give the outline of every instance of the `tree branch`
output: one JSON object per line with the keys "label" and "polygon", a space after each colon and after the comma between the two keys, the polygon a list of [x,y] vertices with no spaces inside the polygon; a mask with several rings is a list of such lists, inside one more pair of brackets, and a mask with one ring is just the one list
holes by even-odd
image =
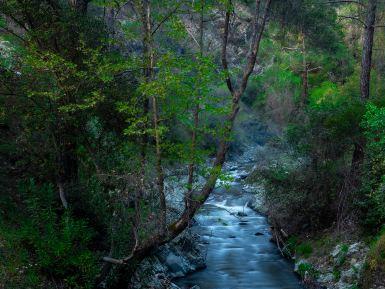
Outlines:
{"label": "tree branch", "polygon": [[[239,109],[239,101],[242,93],[246,87],[249,76],[253,70],[260,43],[266,21],[271,0],[266,0],[266,5],[259,33],[254,36],[252,48],[245,71],[243,75],[240,89],[232,92],[233,99],[232,110],[228,116],[228,122],[226,123],[224,136],[219,145],[212,167],[211,171],[205,184],[201,190],[192,194],[190,206],[186,207],[178,220],[168,226],[166,234],[158,234],[149,239],[140,246],[134,248],[130,256],[120,259],[116,259],[109,257],[102,258],[103,261],[121,265],[127,264],[131,260],[140,261],[153,250],[162,245],[172,240],[182,232],[190,225],[190,221],[197,211],[205,202],[215,187],[216,182],[220,174],[228,148],[228,137],[231,132],[235,118]],[[225,68],[227,64],[226,51],[229,23],[230,15],[230,11],[227,11],[226,14],[224,32],[222,52],[222,61],[224,60]],[[231,85],[228,89],[232,89]]]}
{"label": "tree branch", "polygon": [[227,50],[229,31],[230,16],[230,12],[228,9],[226,12],[225,18],[224,29],[222,45],[221,58],[223,69],[226,75],[226,79],[225,80],[228,88],[231,94],[234,94],[234,90],[231,79],[228,67],[227,54]]}
{"label": "tree branch", "polygon": [[356,4],[364,7],[365,5],[362,3],[358,1],[350,0],[351,1],[347,0],[341,0],[337,1],[330,1],[320,3],[322,4],[330,4],[345,3]]}
{"label": "tree branch", "polygon": [[365,28],[366,26],[365,22],[360,19],[359,18],[354,16],[338,15],[339,18],[342,18],[354,20],[360,22]]}
{"label": "tree branch", "polygon": [[180,1],[176,7],[175,5],[175,8],[166,15],[158,24],[152,32],[151,34],[154,35],[161,26],[172,17],[182,4],[184,2]]}
{"label": "tree branch", "polygon": [[68,203],[66,199],[65,192],[63,186],[63,185],[60,181],[58,184],[59,192],[59,194],[62,204],[66,210],[68,207]]}

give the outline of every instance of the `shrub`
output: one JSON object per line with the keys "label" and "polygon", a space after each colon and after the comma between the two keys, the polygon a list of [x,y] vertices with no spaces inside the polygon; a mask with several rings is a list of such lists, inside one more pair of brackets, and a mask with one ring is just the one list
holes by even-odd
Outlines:
{"label": "shrub", "polygon": [[318,270],[311,264],[307,263],[300,263],[298,267],[298,273],[303,279],[307,273],[309,277],[316,278],[317,278],[319,274]]}
{"label": "shrub", "polygon": [[[3,256],[0,261],[1,265],[4,269],[4,276],[6,280],[5,288],[18,288],[29,287],[36,288],[52,282],[62,282],[61,286],[65,288],[91,288],[93,279],[97,272],[96,259],[90,249],[93,233],[83,220],[75,219],[69,210],[62,211],[52,185],[48,184],[37,185],[31,180],[20,186],[20,194],[24,199],[21,206],[10,205],[10,210],[1,218],[0,227],[2,233],[1,242]],[[15,214],[17,209],[24,212]]]}
{"label": "shrub", "polygon": [[313,251],[313,249],[310,243],[309,243],[306,242],[301,244],[296,247],[296,253],[306,258],[310,257]]}
{"label": "shrub", "polygon": [[364,289],[371,288],[373,284],[377,283],[377,281],[383,282],[385,275],[385,230],[383,230],[374,241],[371,247],[364,269],[362,284]]}
{"label": "shrub", "polygon": [[341,271],[337,268],[333,268],[333,272],[332,272],[334,280],[338,282],[340,280],[341,276]]}
{"label": "shrub", "polygon": [[385,108],[378,105],[368,104],[367,109],[362,125],[365,131],[365,136],[367,140],[367,149],[366,154],[370,156],[366,168],[366,174],[362,188],[362,196],[360,203],[361,207],[365,213],[365,218],[363,218],[364,226],[373,232],[377,231],[381,227],[385,220],[385,164],[384,160],[385,156],[384,143],[385,145],[385,139],[384,135],[385,131]]}

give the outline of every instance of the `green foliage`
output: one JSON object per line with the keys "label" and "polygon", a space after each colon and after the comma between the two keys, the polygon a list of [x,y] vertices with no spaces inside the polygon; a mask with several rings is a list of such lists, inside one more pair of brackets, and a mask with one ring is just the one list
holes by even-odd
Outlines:
{"label": "green foliage", "polygon": [[[271,209],[273,219],[281,224],[285,224],[285,228],[288,234],[299,234],[305,231],[313,231],[328,226],[333,215],[332,204],[335,197],[332,191],[336,191],[341,185],[340,181],[336,176],[337,168],[335,162],[326,162],[322,164],[318,164],[316,169],[315,164],[301,154],[284,154],[274,161],[266,168],[262,168],[258,172],[264,181],[265,188],[264,197],[266,201],[266,205]],[[305,252],[310,249],[305,246]],[[318,178],[323,178],[321,183]]]}
{"label": "green foliage", "polygon": [[375,154],[378,155],[385,154],[385,107],[376,106],[375,104],[369,103],[364,117],[362,126],[364,127],[365,131],[365,135],[368,140],[368,144]]}
{"label": "green foliage", "polygon": [[349,247],[347,244],[341,244],[340,250],[337,255],[336,266],[336,267],[340,267],[345,263]]}
{"label": "green foliage", "polygon": [[337,282],[340,280],[341,276],[341,270],[337,269],[338,268],[333,268],[333,272],[332,272],[334,280]]}
{"label": "green foliage", "polygon": [[377,235],[372,242],[368,256],[366,260],[363,273],[362,284],[362,288],[367,289],[371,288],[380,280],[385,276],[384,271],[385,273],[385,231],[383,228]]}
{"label": "green foliage", "polygon": [[370,157],[370,160],[367,165],[367,173],[364,184],[362,189],[366,197],[361,199],[361,207],[366,213],[366,218],[363,223],[365,224],[367,229],[374,230],[382,226],[385,219],[385,204],[384,200],[385,194],[385,165],[384,161],[385,153],[384,147],[385,141],[384,135],[385,129],[385,109],[381,105],[377,105],[373,103],[369,103],[362,122],[362,126],[365,132],[365,136],[367,140],[367,152]]}
{"label": "green foliage", "polygon": [[56,193],[50,184],[37,185],[32,179],[21,185],[19,194],[22,194],[24,199],[22,204],[17,206],[23,210],[22,214],[15,212],[16,204],[9,204],[10,208],[9,212],[2,213],[1,229],[2,233],[1,239],[3,256],[1,265],[4,269],[7,282],[6,288],[39,287],[46,280],[53,278],[61,280],[67,288],[91,288],[94,276],[97,272],[96,257],[91,250],[93,232],[84,221],[74,218],[70,211],[60,212]]}
{"label": "green foliage", "polygon": [[296,253],[305,258],[308,258],[313,253],[313,249],[310,243],[304,242],[300,244],[296,247]]}
{"label": "green foliage", "polygon": [[298,271],[297,271],[299,275],[303,278],[307,275],[308,276],[313,278],[317,278],[319,274],[318,270],[311,264],[309,263],[302,263],[298,265]]}
{"label": "green foliage", "polygon": [[[135,245],[135,235],[139,236],[139,243],[143,244],[158,232],[159,197],[156,193],[156,154],[160,154],[167,181],[180,182],[180,176],[169,178],[170,172],[192,163],[196,165],[195,172],[202,177],[213,176],[210,180],[213,187],[217,178],[226,185],[233,180],[218,167],[206,168],[206,161],[222,137],[226,136],[226,141],[234,141],[235,137],[227,134],[228,116],[232,104],[220,65],[218,45],[221,31],[220,11],[233,11],[229,49],[230,74],[233,80],[241,76],[241,69],[247,58],[245,53],[250,32],[239,19],[249,19],[255,1],[202,0],[182,2],[178,0],[151,0],[151,39],[143,39],[142,2],[92,0],[87,13],[80,11],[68,1],[0,1],[0,160],[1,166],[0,199],[0,281],[0,287],[13,288],[59,287],[64,288],[91,288],[99,269],[95,258],[112,250],[113,256],[127,256]],[[329,226],[336,221],[338,194],[345,185],[349,170],[353,144],[365,136],[367,157],[361,191],[354,199],[365,214],[364,223],[374,231],[385,221],[385,126],[383,64],[374,62],[372,77],[372,102],[365,107],[359,99],[359,66],[355,44],[343,43],[352,29],[340,25],[334,5],[321,5],[315,0],[293,0],[289,1],[273,1],[268,26],[262,39],[257,66],[242,97],[241,110],[268,118],[282,141],[273,145],[283,147],[288,153],[269,163],[259,172],[265,184],[266,203],[278,223],[291,222],[285,227],[290,234],[317,230]],[[308,257],[313,253],[312,245],[292,237],[287,250]],[[145,40],[152,44],[154,65],[150,77],[146,73]],[[56,185],[62,181],[71,208],[65,211],[60,204]],[[204,19],[203,48],[199,43],[199,20],[202,15]],[[305,64],[308,70],[308,99],[304,99],[304,68]],[[307,263],[299,270],[315,276],[317,272]],[[158,122],[154,123],[154,104],[156,100]],[[234,61],[233,52],[240,53],[241,62]],[[202,203],[205,198],[197,193],[193,198]],[[241,43],[239,51],[232,46],[236,41]],[[197,128],[194,115],[197,111],[199,119]],[[196,140],[192,141],[192,132],[196,132]],[[155,147],[157,135],[161,144]]]}
{"label": "green foliage", "polygon": [[289,2],[275,1],[273,2],[273,6],[281,20],[289,26],[300,32],[305,34],[310,41],[312,45],[320,49],[323,49],[331,51],[336,51],[341,41],[341,26],[337,24],[337,15],[336,10],[329,5],[318,5],[319,3],[315,0],[294,0]]}

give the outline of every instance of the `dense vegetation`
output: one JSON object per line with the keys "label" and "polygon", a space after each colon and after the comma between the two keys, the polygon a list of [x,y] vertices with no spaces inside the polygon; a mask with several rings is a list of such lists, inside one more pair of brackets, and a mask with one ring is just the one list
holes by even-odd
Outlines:
{"label": "dense vegetation", "polygon": [[[0,258],[0,288],[90,288],[102,285],[111,288],[126,285],[135,266],[155,248],[172,240],[185,229],[212,191],[218,178],[226,178],[220,172],[232,142],[237,142],[232,133],[238,112],[243,109],[261,117],[276,137],[270,143],[271,147],[283,153],[265,168],[255,172],[255,178],[264,181],[266,202],[273,222],[295,235],[327,229],[340,232],[356,232],[374,242],[366,282],[371,283],[370,272],[384,272],[385,264],[383,225],[385,221],[385,53],[384,2],[373,0],[364,1],[270,0],[260,1],[202,0],[192,1],[170,0],[0,0]],[[183,180],[183,198],[179,199],[171,192],[169,184],[176,179]],[[180,212],[169,204],[177,201]]]}

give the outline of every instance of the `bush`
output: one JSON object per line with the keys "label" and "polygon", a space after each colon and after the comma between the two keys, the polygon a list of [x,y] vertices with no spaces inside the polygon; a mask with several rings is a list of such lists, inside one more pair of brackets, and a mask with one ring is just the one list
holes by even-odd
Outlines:
{"label": "bush", "polygon": [[336,196],[335,193],[339,187],[338,172],[333,163],[327,162],[319,165],[316,172],[311,166],[311,162],[308,159],[294,155],[286,155],[281,157],[269,166],[259,169],[259,173],[264,182],[265,188],[263,197],[273,223],[284,228],[289,235],[294,235],[326,228],[335,220],[335,212],[334,205]]}
{"label": "bush", "polygon": [[[0,223],[1,235],[2,257],[0,261],[6,288],[21,288],[30,287],[34,288],[48,286],[52,282],[63,282],[59,284],[64,288],[91,288],[93,279],[97,272],[96,259],[90,249],[93,233],[87,226],[86,222],[74,218],[69,210],[62,211],[52,185],[48,184],[37,185],[31,180],[20,186],[20,196],[24,199],[21,205],[9,204],[10,209],[1,219]],[[19,210],[23,210],[22,215]]]}
{"label": "bush", "polygon": [[381,285],[385,277],[385,228],[373,242],[369,253],[367,259],[364,270],[363,279],[362,281],[363,287],[365,289],[373,288],[373,285],[377,283]]}
{"label": "bush", "polygon": [[300,263],[298,267],[298,273],[303,279],[307,273],[309,277],[316,278],[317,278],[319,274],[318,270],[312,265],[308,263]]}
{"label": "bush", "polygon": [[385,164],[384,160],[385,156],[385,151],[384,147],[385,141],[385,107],[372,104],[367,104],[367,110],[362,125],[365,131],[365,136],[367,140],[367,149],[366,153],[369,157],[366,166],[366,174],[362,188],[362,196],[360,204],[365,214],[365,218],[363,218],[364,226],[373,232],[375,232],[382,226],[385,221]]}
{"label": "bush", "polygon": [[313,251],[311,244],[305,242],[301,244],[296,247],[296,253],[306,258],[310,257]]}

